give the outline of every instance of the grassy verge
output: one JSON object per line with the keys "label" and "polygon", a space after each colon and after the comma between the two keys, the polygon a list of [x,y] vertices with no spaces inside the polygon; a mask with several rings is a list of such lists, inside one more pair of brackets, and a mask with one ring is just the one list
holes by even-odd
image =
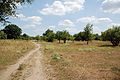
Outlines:
{"label": "grassy verge", "polygon": [[8,65],[15,63],[15,61],[17,61],[20,57],[25,55],[26,52],[34,48],[35,47],[33,43],[31,43],[31,41],[17,40],[0,40],[0,69],[2,69],[6,67]]}
{"label": "grassy verge", "polygon": [[52,76],[57,78],[57,80],[120,80],[120,47],[113,47],[109,45],[112,45],[108,42],[97,41],[93,41],[88,45],[87,46],[85,42],[73,42],[75,43],[69,42],[65,44],[60,44],[56,42],[52,43],[43,42],[41,43],[43,47],[44,53],[46,59],[45,61],[47,65],[51,66],[54,71],[52,74]]}

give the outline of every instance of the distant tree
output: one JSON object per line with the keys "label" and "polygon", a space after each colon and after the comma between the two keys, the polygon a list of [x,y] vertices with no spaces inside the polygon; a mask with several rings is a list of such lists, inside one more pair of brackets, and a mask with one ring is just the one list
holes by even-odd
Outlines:
{"label": "distant tree", "polygon": [[107,32],[106,30],[105,32],[101,32],[101,40],[104,41],[108,41],[107,37],[106,39],[107,34],[106,36]]}
{"label": "distant tree", "polygon": [[16,14],[17,4],[31,3],[33,0],[0,0],[0,21],[1,23],[8,22],[5,20],[9,18],[9,16],[15,16]]}
{"label": "distant tree", "polygon": [[70,34],[69,39],[74,42],[75,38],[75,37],[71,35]]}
{"label": "distant tree", "polygon": [[86,41],[87,41],[87,44],[89,44],[89,42],[92,38],[92,27],[93,25],[88,23],[84,29]]}
{"label": "distant tree", "polygon": [[21,37],[23,40],[29,40],[30,38],[30,36],[24,33]]}
{"label": "distant tree", "polygon": [[84,41],[85,39],[85,32],[79,32],[79,33],[74,35],[76,41],[80,41],[80,40]]}
{"label": "distant tree", "polygon": [[35,38],[37,41],[41,40],[41,36],[37,35],[36,37],[35,35]]}
{"label": "distant tree", "polygon": [[7,39],[7,35],[3,32],[5,31],[0,31],[0,39]]}
{"label": "distant tree", "polygon": [[102,36],[102,40],[106,40],[110,41],[113,45],[114,46],[118,46],[120,42],[120,26],[113,26],[113,27],[109,29],[104,32],[102,32],[101,38]]}
{"label": "distant tree", "polygon": [[94,40],[100,40],[100,35],[98,34],[94,34],[92,35],[93,39]]}
{"label": "distant tree", "polygon": [[6,35],[7,35],[7,39],[17,39],[21,36],[20,35],[22,32],[21,27],[20,29],[17,25],[11,24],[9,25],[7,25],[3,30]]}
{"label": "distant tree", "polygon": [[68,40],[70,36],[69,31],[68,33],[65,29],[65,31],[62,31],[62,39],[64,42],[65,44],[67,39]]}
{"label": "distant tree", "polygon": [[60,41],[62,38],[62,31],[57,31],[55,35],[56,39],[59,40],[59,44],[60,42]]}
{"label": "distant tree", "polygon": [[43,32],[43,37],[45,37],[46,41],[50,42],[54,42],[53,41],[55,37],[55,32],[54,34],[53,30],[48,29],[44,34]]}

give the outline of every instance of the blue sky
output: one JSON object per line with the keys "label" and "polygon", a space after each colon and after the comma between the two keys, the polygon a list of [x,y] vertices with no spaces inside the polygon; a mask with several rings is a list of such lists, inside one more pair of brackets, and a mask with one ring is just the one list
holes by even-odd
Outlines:
{"label": "blue sky", "polygon": [[109,28],[113,25],[120,25],[120,0],[34,0],[34,2],[30,5],[27,4],[22,6],[18,4],[18,7],[17,12],[20,14],[17,14],[18,18],[11,17],[10,21],[15,24],[22,28],[24,34],[25,33],[26,33],[32,36],[38,35],[42,35],[47,29],[51,29],[55,31],[62,30],[66,30],[70,32],[72,34],[79,33],[77,32],[83,31],[84,28],[87,23],[90,23],[94,25],[93,28],[93,33],[99,33],[100,35],[101,31],[103,31]]}

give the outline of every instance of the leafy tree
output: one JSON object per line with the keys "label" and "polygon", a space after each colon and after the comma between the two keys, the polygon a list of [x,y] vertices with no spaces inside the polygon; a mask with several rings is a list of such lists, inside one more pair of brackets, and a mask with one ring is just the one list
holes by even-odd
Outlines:
{"label": "leafy tree", "polygon": [[41,36],[37,35],[36,37],[35,35],[35,39],[38,40],[36,41],[41,40]]}
{"label": "leafy tree", "polygon": [[56,39],[58,39],[59,41],[60,44],[60,41],[62,38],[62,31],[57,31],[55,35]]}
{"label": "leafy tree", "polygon": [[65,31],[62,31],[62,39],[64,42],[65,44],[67,39],[68,40],[70,36],[69,31],[68,33],[65,29]]}
{"label": "leafy tree", "polygon": [[24,40],[29,40],[30,38],[30,36],[24,33],[25,34],[21,35],[21,38]]}
{"label": "leafy tree", "polygon": [[101,38],[102,36],[102,40],[106,40],[110,41],[113,45],[114,46],[118,46],[120,42],[120,26],[113,26],[113,27],[109,29],[104,32],[102,32]]}
{"label": "leafy tree", "polygon": [[94,34],[92,35],[93,39],[94,40],[100,40],[100,35],[98,34]]}
{"label": "leafy tree", "polygon": [[70,34],[69,39],[74,42],[75,38],[75,37],[71,35]]}
{"label": "leafy tree", "polygon": [[50,42],[54,42],[53,41],[55,37],[55,32],[54,34],[53,30],[48,29],[44,34],[43,32],[43,37],[45,37],[46,41]]}
{"label": "leafy tree", "polygon": [[22,32],[21,27],[20,29],[17,25],[11,24],[9,25],[7,25],[3,30],[5,34],[6,32],[7,38],[8,39],[17,39],[21,36],[20,35]]}
{"label": "leafy tree", "polygon": [[88,23],[84,29],[86,41],[87,41],[87,44],[90,42],[88,41],[92,39],[92,27],[93,25]]}
{"label": "leafy tree", "polygon": [[6,39],[7,37],[7,35],[2,31],[0,31],[0,39]]}
{"label": "leafy tree", "polygon": [[9,16],[15,16],[17,7],[17,3],[18,4],[30,3],[34,0],[0,0],[0,22],[2,23],[7,22],[6,19],[8,19]]}
{"label": "leafy tree", "polygon": [[79,33],[74,35],[76,41],[80,41],[80,40],[84,41],[85,39],[85,32],[79,32]]}

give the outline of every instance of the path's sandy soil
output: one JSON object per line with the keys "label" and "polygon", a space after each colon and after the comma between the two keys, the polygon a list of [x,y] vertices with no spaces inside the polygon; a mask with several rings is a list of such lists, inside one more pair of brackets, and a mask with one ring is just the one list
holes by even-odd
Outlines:
{"label": "path's sandy soil", "polygon": [[28,53],[28,54],[19,60],[16,64],[12,65],[6,69],[6,70],[1,73],[0,74],[0,80],[46,80],[46,77],[43,69],[42,60],[42,54],[40,50],[40,44],[35,44],[36,46],[36,48]]}

